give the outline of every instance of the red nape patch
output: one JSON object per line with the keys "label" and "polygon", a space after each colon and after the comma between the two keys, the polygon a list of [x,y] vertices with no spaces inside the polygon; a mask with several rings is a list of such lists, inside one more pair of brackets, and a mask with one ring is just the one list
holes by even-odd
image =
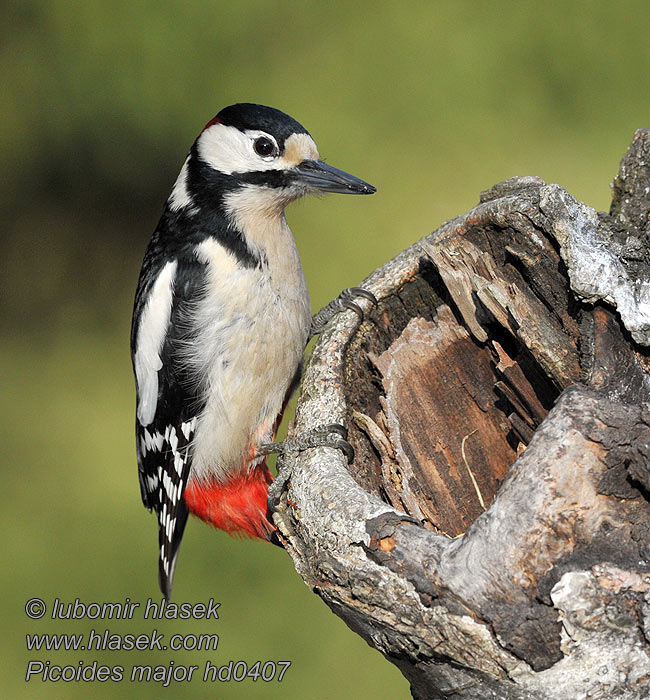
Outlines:
{"label": "red nape patch", "polygon": [[268,509],[267,504],[268,488],[273,479],[266,465],[262,464],[250,470],[246,469],[222,484],[212,481],[205,483],[190,481],[185,489],[184,498],[190,512],[214,526],[231,534],[240,534],[267,539],[276,528],[267,518]]}
{"label": "red nape patch", "polygon": [[216,116],[208,122],[203,128],[200,133],[202,133],[207,129],[215,124],[220,123],[221,123],[221,120]]}

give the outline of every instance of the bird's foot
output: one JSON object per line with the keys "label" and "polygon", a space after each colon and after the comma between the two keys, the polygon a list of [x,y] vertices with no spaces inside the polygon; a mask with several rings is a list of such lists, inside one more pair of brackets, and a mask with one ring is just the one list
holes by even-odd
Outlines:
{"label": "bird's foot", "polygon": [[[288,454],[296,454],[306,449],[324,446],[342,450],[350,464],[354,457],[354,450],[347,440],[347,429],[339,424],[329,424],[301,434],[296,437],[280,442],[273,442],[260,445],[257,449],[258,454],[265,455],[277,453],[281,455]],[[269,487],[268,500],[269,509],[274,512],[278,507],[287,483],[291,476],[291,467],[288,465],[281,469],[279,460],[277,477]]]}
{"label": "bird's foot", "polygon": [[258,455],[279,454],[296,454],[310,448],[319,447],[330,447],[342,450],[350,464],[354,457],[354,451],[347,439],[347,429],[339,424],[328,424],[300,434],[296,437],[279,442],[273,442],[260,445],[257,449]]}
{"label": "bird's foot", "polygon": [[280,469],[278,465],[278,471],[276,477],[269,487],[267,499],[268,510],[273,514],[279,507],[284,493],[291,476],[291,469],[288,465],[287,467]]}
{"label": "bird's foot", "polygon": [[333,300],[313,316],[310,332],[310,338],[322,332],[333,317],[337,314],[348,309],[353,311],[359,316],[359,324],[364,320],[364,313],[362,309],[355,301],[361,298],[369,300],[375,306],[377,306],[377,298],[370,292],[360,287],[353,287],[345,289]]}

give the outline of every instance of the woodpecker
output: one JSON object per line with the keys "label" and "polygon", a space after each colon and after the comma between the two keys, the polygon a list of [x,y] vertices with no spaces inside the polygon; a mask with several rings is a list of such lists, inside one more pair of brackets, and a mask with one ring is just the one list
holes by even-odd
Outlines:
{"label": "woodpecker", "polygon": [[159,530],[159,585],[165,597],[169,598],[179,548],[189,512],[228,533],[270,539],[275,528],[269,520],[267,498],[272,477],[264,459],[278,443],[272,443],[284,406],[297,383],[312,321],[309,296],[296,244],[284,216],[285,206],[309,193],[373,194],[375,187],[320,160],[316,144],[305,128],[283,111],[245,102],[226,107],[206,124],[188,153],[145,254],[135,297],[131,342],[137,396],[136,435],[139,478],[143,504],[157,515]]}

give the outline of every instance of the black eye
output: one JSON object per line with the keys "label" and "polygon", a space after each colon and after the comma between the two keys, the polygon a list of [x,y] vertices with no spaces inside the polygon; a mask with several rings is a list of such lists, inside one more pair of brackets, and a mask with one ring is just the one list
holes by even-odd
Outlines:
{"label": "black eye", "polygon": [[262,157],[266,157],[270,156],[274,153],[275,149],[275,144],[269,138],[265,137],[260,137],[255,140],[254,145],[255,152]]}

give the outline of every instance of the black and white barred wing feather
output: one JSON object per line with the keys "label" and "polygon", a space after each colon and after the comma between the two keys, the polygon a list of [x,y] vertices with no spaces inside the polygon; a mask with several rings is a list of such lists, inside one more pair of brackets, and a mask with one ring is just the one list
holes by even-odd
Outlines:
{"label": "black and white barred wing feather", "polygon": [[200,406],[183,367],[181,347],[188,340],[184,337],[188,309],[199,294],[204,276],[203,266],[196,261],[170,260],[152,263],[142,271],[136,297],[132,338],[132,350],[137,389],[137,408],[136,431],[139,475],[142,499],[145,506],[157,514],[159,529],[159,580],[162,593],[169,598],[177,555],[188,515],[188,510],[183,497],[190,471],[192,440]]}

